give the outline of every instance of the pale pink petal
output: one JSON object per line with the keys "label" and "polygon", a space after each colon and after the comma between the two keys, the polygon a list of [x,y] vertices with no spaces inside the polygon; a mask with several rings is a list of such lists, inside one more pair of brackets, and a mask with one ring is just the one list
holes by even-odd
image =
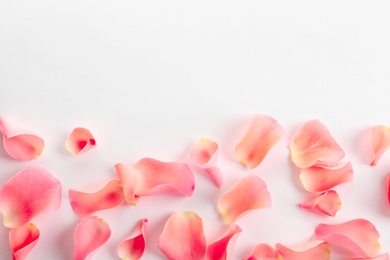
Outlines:
{"label": "pale pink petal", "polygon": [[314,165],[319,166],[336,166],[341,159],[345,156],[345,153],[333,138],[326,127],[318,120],[311,120],[304,124],[297,135],[293,139],[290,145],[291,154],[291,158],[297,167],[302,168],[307,168]]}
{"label": "pale pink petal", "polygon": [[221,187],[223,183],[223,175],[221,169],[217,167],[207,167],[202,169],[211,177],[215,184],[219,187]]}
{"label": "pale pink petal", "polygon": [[31,250],[34,248],[38,241],[40,234],[39,230],[35,225],[31,223],[27,223],[27,224],[20,227],[11,229],[9,233],[9,241],[12,252],[13,260],[24,260]]}
{"label": "pale pink petal", "polygon": [[6,227],[13,228],[23,226],[36,216],[42,213],[58,209],[61,202],[61,192],[62,186],[59,180],[55,178],[52,174],[43,168],[35,167],[29,167],[19,172],[6,182],[3,185],[0,190],[0,211],[3,215],[3,223]]}
{"label": "pale pink petal", "polygon": [[389,254],[390,253],[386,253],[384,254],[378,255],[373,257],[369,257],[357,258],[353,258],[350,260],[388,260],[390,259]]}
{"label": "pale pink petal", "polygon": [[136,194],[136,189],[140,182],[141,175],[140,174],[137,170],[130,166],[126,165],[122,163],[119,163],[115,165],[115,168],[119,179],[123,188],[124,197],[126,201],[130,204],[135,206],[137,202],[139,197]]}
{"label": "pale pink petal", "polygon": [[83,153],[93,148],[96,144],[95,138],[94,137],[91,132],[87,129],[85,128],[80,127],[73,129],[66,142],[66,149],[71,153],[75,155]]}
{"label": "pale pink petal", "polygon": [[232,223],[248,211],[258,209],[271,207],[271,198],[266,185],[262,179],[250,173],[240,180],[228,191],[219,199],[218,204],[218,208],[223,220],[230,225]]}
{"label": "pale pink petal", "polygon": [[237,237],[242,230],[238,225],[233,224],[231,225],[230,225],[227,231],[217,240],[211,243],[207,246],[206,254],[206,258],[204,259],[211,260],[221,260],[230,259]]}
{"label": "pale pink petal", "polygon": [[87,259],[99,248],[108,240],[111,234],[110,228],[107,222],[102,219],[92,216],[83,219],[77,226],[74,233],[74,245],[75,249],[74,254],[74,260],[82,260]]}
{"label": "pale pink petal", "polygon": [[339,196],[336,191],[332,190],[330,190],[323,193],[308,201],[299,204],[299,206],[306,209],[313,210],[326,215],[334,217],[339,209],[340,209],[342,204]]}
{"label": "pale pink petal", "polygon": [[371,128],[371,142],[372,148],[371,152],[370,165],[375,166],[384,153],[390,146],[390,127],[383,125],[378,125]]}
{"label": "pale pink petal", "polygon": [[263,115],[255,114],[252,118],[247,132],[235,149],[235,153],[237,160],[244,164],[250,169],[257,167],[261,163],[268,153],[271,148],[284,136],[284,132],[283,128],[279,125],[275,119],[267,115]]}
{"label": "pale pink petal", "polygon": [[148,220],[146,219],[142,219],[136,229],[123,241],[121,243],[118,247],[118,254],[121,259],[130,260],[137,260],[141,258],[145,250],[146,243],[145,232]]}
{"label": "pale pink petal", "polygon": [[106,183],[104,187],[99,190],[95,192],[90,193],[73,190],[69,190],[69,195],[70,203],[74,212],[81,218],[88,216],[97,211],[102,210],[109,209],[117,206],[123,203],[124,197],[122,187],[120,181],[116,179],[113,179]]}
{"label": "pale pink petal", "polygon": [[0,116],[0,130],[3,134],[3,145],[6,152],[13,158],[17,160],[30,160],[35,159],[41,155],[43,151],[44,147],[44,140],[36,134],[32,132],[16,127],[9,119],[3,116]]}
{"label": "pale pink petal", "polygon": [[323,192],[332,188],[342,183],[353,181],[353,170],[351,162],[349,162],[341,167],[332,168],[326,167],[320,167],[314,166],[301,170],[300,176],[299,176],[302,184],[307,191],[314,192]]}
{"label": "pale pink petal", "polygon": [[165,225],[162,233],[159,238],[158,245],[159,249],[171,260],[181,260],[185,259],[192,260],[203,260],[206,252],[206,243],[204,235],[202,219],[193,211],[187,212],[175,212],[170,216]]}
{"label": "pale pink petal", "polygon": [[331,256],[331,252],[330,247],[328,243],[324,241],[317,240],[315,241],[311,241],[303,244],[286,247],[279,243],[275,245],[278,252],[283,258],[283,260],[315,260],[329,260]]}
{"label": "pale pink petal", "polygon": [[364,219],[356,219],[340,224],[335,225],[321,224],[316,227],[314,235],[314,239],[320,239],[326,241],[331,244],[339,246],[349,250],[354,253],[360,256],[367,256],[371,257],[376,255],[380,248],[379,239],[380,236],[374,225],[370,222]]}
{"label": "pale pink petal", "polygon": [[263,243],[258,245],[253,249],[248,258],[243,259],[245,260],[281,260],[283,259],[281,255],[274,249],[268,245]]}
{"label": "pale pink petal", "polygon": [[386,184],[387,198],[390,205],[390,173],[389,173],[386,178]]}

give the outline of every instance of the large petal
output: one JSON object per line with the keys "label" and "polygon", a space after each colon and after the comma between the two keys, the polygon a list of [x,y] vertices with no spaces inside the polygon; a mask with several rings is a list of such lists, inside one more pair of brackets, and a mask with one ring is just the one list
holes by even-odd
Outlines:
{"label": "large petal", "polygon": [[6,117],[0,115],[0,130],[3,134],[3,145],[6,152],[13,158],[17,160],[30,160],[35,159],[41,155],[43,151],[44,147],[44,140],[36,134],[27,130],[21,129],[17,127]]}
{"label": "large petal", "polygon": [[252,118],[247,132],[235,149],[235,153],[237,160],[244,164],[250,169],[257,167],[261,163],[268,153],[271,148],[283,137],[284,133],[283,128],[279,125],[275,119],[267,115],[263,115],[255,114]]}
{"label": "large petal", "polygon": [[9,241],[12,252],[13,260],[24,260],[30,251],[34,248],[38,241],[40,234],[39,229],[35,225],[31,223],[27,223],[26,225],[16,228],[11,229],[9,233]]}
{"label": "large petal", "polygon": [[211,243],[207,246],[206,254],[206,258],[204,259],[211,260],[222,260],[229,259],[231,258],[231,254],[237,237],[242,230],[238,225],[233,224],[231,225],[230,225],[227,231],[217,240]]}
{"label": "large petal", "polygon": [[86,259],[91,256],[93,252],[103,245],[109,238],[111,234],[110,226],[102,219],[92,216],[83,219],[77,226],[74,233],[74,245],[75,249],[74,254],[74,260],[82,260]]}
{"label": "large petal", "polygon": [[252,250],[252,251],[248,257],[249,258],[245,258],[245,260],[281,260],[283,259],[281,255],[274,249],[268,245],[263,243],[258,245]]}
{"label": "large petal", "polygon": [[87,129],[85,128],[80,127],[73,129],[66,142],[66,149],[71,153],[75,155],[83,153],[93,148],[96,144],[95,138],[94,137],[91,132]]}
{"label": "large petal", "polygon": [[330,190],[323,193],[308,201],[299,204],[299,206],[306,209],[313,210],[326,215],[334,217],[339,209],[341,208],[341,204],[342,204],[339,196],[336,191],[332,190]]}
{"label": "large petal", "polygon": [[202,219],[193,211],[187,212],[175,212],[170,216],[165,225],[162,233],[159,238],[158,245],[159,249],[171,260],[180,260],[184,259],[193,260],[204,259],[206,248],[206,243],[204,235]]}
{"label": "large petal", "polygon": [[148,222],[148,219],[142,219],[135,230],[123,241],[121,243],[118,247],[118,254],[121,259],[130,260],[137,260],[141,258],[145,250],[146,243],[145,232],[146,227]]}
{"label": "large petal", "polygon": [[368,257],[358,258],[354,258],[350,260],[388,260],[390,259],[389,254],[390,253],[387,253],[379,255],[372,257]]}
{"label": "large petal", "polygon": [[236,220],[248,211],[256,209],[265,208],[271,207],[271,198],[266,185],[262,179],[250,173],[240,180],[228,191],[219,199],[218,204],[218,208],[221,215],[224,221],[229,224],[233,223]]}
{"label": "large petal", "polygon": [[276,248],[279,253],[283,258],[283,260],[301,260],[305,259],[309,260],[329,260],[331,256],[331,252],[329,244],[327,242],[319,240],[311,241],[303,244],[292,246],[287,247],[281,244],[280,243],[276,244]]}
{"label": "large petal", "polygon": [[318,120],[311,120],[304,124],[297,135],[293,139],[290,145],[291,154],[291,158],[297,167],[302,168],[307,168],[314,165],[321,166],[335,166],[345,155],[344,151],[340,147],[333,138],[326,127]]}
{"label": "large petal", "polygon": [[316,227],[314,235],[314,239],[320,239],[326,241],[331,244],[339,246],[349,250],[354,253],[360,256],[367,256],[371,257],[376,255],[380,248],[379,239],[380,236],[374,225],[370,222],[364,219],[356,219],[340,224],[334,225],[320,224]]}
{"label": "large petal", "polygon": [[99,190],[95,192],[90,193],[82,192],[74,190],[69,190],[69,195],[70,203],[74,212],[81,218],[88,216],[97,211],[102,210],[109,209],[117,206],[123,203],[124,197],[122,187],[120,181],[116,179],[113,179],[106,183],[104,187]]}
{"label": "large petal", "polygon": [[371,143],[372,147],[371,154],[371,165],[374,166],[376,165],[381,157],[384,153],[390,146],[390,127],[382,125],[378,125],[371,128]]}
{"label": "large petal", "polygon": [[0,211],[3,215],[3,223],[6,227],[13,228],[22,226],[26,224],[37,215],[47,211],[55,210],[59,208],[61,201],[61,192],[62,186],[59,180],[55,178],[52,174],[43,168],[35,167],[29,167],[19,172],[6,182],[0,189]]}
{"label": "large petal", "polygon": [[135,206],[137,202],[139,197],[136,194],[136,189],[140,182],[141,175],[140,174],[137,170],[132,167],[122,163],[115,164],[115,168],[119,179],[123,188],[124,197],[126,201],[130,204]]}

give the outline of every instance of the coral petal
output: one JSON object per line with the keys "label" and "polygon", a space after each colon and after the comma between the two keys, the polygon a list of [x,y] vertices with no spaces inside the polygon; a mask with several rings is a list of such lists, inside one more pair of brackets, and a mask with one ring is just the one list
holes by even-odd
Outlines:
{"label": "coral petal", "polygon": [[93,148],[96,144],[95,138],[94,137],[91,132],[87,129],[85,128],[80,127],[73,129],[66,142],[66,149],[71,153],[75,155],[83,153]]}
{"label": "coral petal", "polygon": [[389,254],[390,253],[386,253],[384,254],[379,255],[372,257],[356,258],[351,259],[354,260],[388,260],[390,259]]}
{"label": "coral petal", "polygon": [[201,167],[204,166],[209,163],[211,159],[216,153],[218,149],[218,144],[210,139],[208,138],[201,138],[194,144],[189,153],[189,157],[193,163],[194,162],[197,165]]}
{"label": "coral petal", "polygon": [[390,146],[390,127],[382,125],[378,125],[371,128],[371,143],[372,147],[371,156],[371,166],[375,166],[384,153]]}
{"label": "coral petal", "polygon": [[302,244],[288,247],[284,246],[280,243],[276,244],[276,248],[279,253],[283,258],[283,260],[303,260],[301,259],[329,260],[331,255],[330,247],[328,243],[324,241],[316,240],[317,241],[312,241]]}
{"label": "coral petal", "polygon": [[340,209],[341,205],[342,204],[339,196],[336,191],[332,190],[328,190],[330,191],[325,192],[306,202],[300,203],[299,206],[303,208],[316,211],[321,213],[327,215],[334,217],[339,209]]}
{"label": "coral petal", "polygon": [[146,219],[142,219],[136,229],[118,246],[118,254],[121,259],[132,260],[136,260],[141,258],[145,250],[146,241],[145,236],[145,231],[147,224],[148,220]]}
{"label": "coral petal", "polygon": [[16,228],[11,229],[9,233],[9,241],[11,248],[12,252],[13,260],[24,260],[30,251],[34,248],[38,241],[40,234],[39,230],[35,225],[31,223],[27,223],[26,225]]}
{"label": "coral petal", "polygon": [[230,225],[228,229],[218,240],[211,243],[207,246],[206,254],[206,258],[204,259],[211,260],[223,260],[230,259],[231,257],[231,253],[233,249],[237,237],[242,230],[238,225],[234,224]]}
{"label": "coral petal", "polygon": [[130,166],[126,165],[122,163],[119,163],[115,165],[115,168],[119,179],[123,188],[124,197],[126,201],[130,204],[135,206],[139,197],[137,196],[136,195],[136,189],[140,181],[141,176],[139,172],[137,170]]}
{"label": "coral petal", "polygon": [[274,249],[268,245],[263,243],[258,245],[253,249],[248,258],[244,259],[247,260],[281,260],[283,259],[281,255]]}

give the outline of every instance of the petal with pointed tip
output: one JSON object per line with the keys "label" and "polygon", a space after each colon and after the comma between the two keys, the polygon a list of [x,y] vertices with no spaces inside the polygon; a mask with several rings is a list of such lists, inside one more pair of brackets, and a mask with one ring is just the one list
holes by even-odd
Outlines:
{"label": "petal with pointed tip", "polygon": [[217,186],[217,187],[221,187],[223,183],[223,175],[221,169],[217,167],[206,167],[208,168],[203,168],[203,169],[212,179]]}
{"label": "petal with pointed tip", "polygon": [[316,211],[322,214],[323,214],[334,217],[339,209],[341,208],[341,204],[342,204],[339,196],[336,191],[332,190],[330,190],[323,193],[308,201],[300,203],[299,206],[303,208]]}
{"label": "petal with pointed tip", "polygon": [[35,225],[31,223],[27,223],[27,224],[20,227],[14,228],[9,232],[9,242],[11,247],[13,259],[16,260],[24,260],[31,250],[34,248],[38,241],[40,234],[39,229]]}
{"label": "petal with pointed tip", "polygon": [[130,166],[126,165],[122,163],[115,164],[115,168],[119,179],[123,188],[124,197],[126,201],[130,204],[135,206],[139,198],[136,194],[136,189],[140,182],[141,175],[140,174],[137,170]]}
{"label": "petal with pointed tip", "polygon": [[281,255],[274,249],[268,245],[263,243],[258,245],[253,249],[248,258],[245,258],[245,260],[281,260],[283,259]]}
{"label": "petal with pointed tip", "polygon": [[80,127],[76,127],[78,128],[73,129],[66,142],[66,149],[71,153],[74,155],[80,154],[90,150],[91,149],[96,145],[96,142],[94,137],[90,131],[88,129]]}
{"label": "petal with pointed tip", "polygon": [[231,225],[230,225],[227,231],[217,240],[211,243],[207,246],[206,254],[206,258],[204,259],[211,260],[224,260],[229,259],[231,258],[231,254],[237,237],[242,230],[238,225],[233,224]]}
{"label": "petal with pointed tip", "polygon": [[379,255],[372,257],[368,257],[358,258],[354,258],[351,260],[388,260],[390,259],[389,254],[390,253],[386,253],[384,254]]}
{"label": "petal with pointed tip", "polygon": [[319,240],[311,241],[303,244],[292,246],[287,247],[279,243],[275,245],[278,252],[283,258],[283,260],[300,260],[305,259],[326,260],[330,260],[331,252],[329,244],[327,242]]}
{"label": "petal with pointed tip", "polygon": [[378,125],[371,128],[371,143],[372,147],[371,154],[371,163],[369,163],[373,166],[377,165],[377,164],[379,160],[387,149],[390,147],[390,127],[383,125]]}
{"label": "petal with pointed tip", "polygon": [[123,241],[121,243],[118,247],[118,254],[121,259],[130,260],[137,260],[141,258],[145,250],[146,243],[145,232],[148,220],[146,219],[142,219],[135,230]]}

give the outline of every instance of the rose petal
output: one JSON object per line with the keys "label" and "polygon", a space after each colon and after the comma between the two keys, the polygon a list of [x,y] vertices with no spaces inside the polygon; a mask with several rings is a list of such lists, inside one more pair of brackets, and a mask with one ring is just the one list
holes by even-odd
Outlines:
{"label": "rose petal", "polygon": [[115,165],[115,168],[119,179],[123,188],[124,197],[127,202],[132,205],[135,206],[137,202],[139,197],[136,194],[136,189],[140,182],[141,175],[140,174],[137,170],[130,166],[126,165],[122,163],[119,163]]}
{"label": "rose petal", "polygon": [[81,218],[88,216],[97,211],[102,210],[109,209],[117,206],[123,203],[124,197],[122,187],[120,181],[116,179],[112,179],[104,185],[104,187],[99,190],[95,192],[90,193],[73,190],[69,190],[69,195],[70,203],[74,212]]}
{"label": "rose petal", "polygon": [[371,156],[371,166],[375,166],[384,153],[390,146],[390,127],[389,127],[382,125],[378,125],[371,128],[371,143],[372,147]]}
{"label": "rose petal", "polygon": [[203,168],[203,169],[212,179],[217,186],[217,187],[221,187],[223,183],[223,175],[221,169],[217,167],[206,167],[208,168]]}
{"label": "rose petal", "polygon": [[332,190],[330,190],[323,193],[308,201],[299,204],[299,206],[306,209],[313,210],[326,215],[334,217],[339,209],[341,208],[341,204],[342,204],[339,196],[336,191]]}
{"label": "rose petal", "polygon": [[96,145],[96,142],[94,137],[91,132],[87,129],[85,128],[79,127],[74,129],[73,129],[66,142],[66,149],[71,153],[74,155],[80,154],[90,150],[91,149]]}
{"label": "rose petal", "polygon": [[330,259],[331,253],[330,247],[328,243],[324,241],[320,241],[312,241],[302,244],[288,247],[284,246],[280,243],[276,244],[276,248],[279,253],[283,258],[283,260],[304,260],[302,259],[328,260]]}
{"label": "rose petal", "polygon": [[228,230],[217,240],[211,243],[207,246],[206,254],[206,258],[204,259],[211,260],[221,260],[230,259],[231,257],[231,253],[233,249],[237,237],[242,230],[238,225],[233,224],[229,226]]}
{"label": "rose petal", "polygon": [[17,128],[9,119],[3,116],[0,116],[0,130],[3,134],[3,145],[6,152],[13,158],[17,160],[30,160],[35,159],[41,155],[43,151],[44,147],[44,140],[36,134],[32,132],[22,129]]}
{"label": "rose petal", "polygon": [[175,212],[170,216],[165,225],[162,233],[159,238],[158,245],[159,248],[169,259],[174,260],[191,259],[195,260],[204,258],[206,250],[206,243],[203,231],[203,223],[201,218],[193,211],[187,212]]}
{"label": "rose petal", "polygon": [[266,244],[259,244],[253,249],[248,258],[244,259],[247,260],[281,260],[283,259],[281,255],[275,250],[273,248]]}
{"label": "rose petal", "polygon": [[387,196],[389,204],[390,204],[390,173],[389,173],[386,178],[386,186]]}
{"label": "rose petal", "polygon": [[351,260],[388,260],[390,259],[389,254],[390,253],[386,253],[384,254],[379,255],[372,257],[368,257],[358,258],[354,258]]}
{"label": "rose petal", "polygon": [[146,243],[145,235],[145,231],[147,224],[148,220],[146,219],[142,219],[136,229],[123,241],[121,243],[118,247],[118,254],[121,259],[132,260],[136,260],[141,258],[144,252]]}
{"label": "rose petal", "polygon": [[304,124],[297,135],[293,139],[290,145],[291,154],[291,158],[297,167],[302,168],[307,168],[314,165],[319,166],[335,166],[345,155],[344,151],[340,147],[333,138],[326,127],[318,120],[311,120]]}
{"label": "rose petal", "polygon": [[249,174],[240,180],[228,191],[219,199],[218,204],[218,208],[221,215],[224,221],[229,224],[233,223],[236,220],[248,211],[256,209],[265,208],[271,207],[271,198],[266,185],[262,179],[252,174]]}
{"label": "rose petal", "polygon": [[90,256],[110,238],[111,232],[109,225],[102,219],[92,216],[83,219],[77,226],[74,233],[74,243],[75,249],[74,256],[73,260],[83,260]]}
{"label": "rose petal", "polygon": [[27,223],[27,224],[20,227],[11,229],[9,233],[9,241],[11,248],[12,252],[13,260],[24,260],[31,250],[34,248],[38,241],[40,234],[39,230],[35,225],[31,223]]}
{"label": "rose petal", "polygon": [[349,250],[354,253],[360,256],[367,256],[371,257],[376,255],[380,248],[379,239],[380,236],[374,225],[370,222],[364,219],[356,219],[343,223],[335,225],[321,224],[316,227],[314,235],[314,239],[321,239],[331,244],[339,246]]}
{"label": "rose petal", "polygon": [[237,160],[244,164],[250,169],[257,167],[263,160],[266,156],[269,151],[283,136],[284,132],[283,128],[279,125],[275,119],[269,116],[265,115],[261,115],[255,114],[252,118],[247,132],[235,149],[235,153]]}
{"label": "rose petal", "polygon": [[43,168],[35,167],[29,167],[19,172],[6,182],[0,189],[0,211],[3,215],[3,223],[6,227],[13,228],[20,227],[26,224],[36,216],[42,213],[58,209],[61,202],[61,192],[62,186],[59,180],[55,178],[52,174]]}

